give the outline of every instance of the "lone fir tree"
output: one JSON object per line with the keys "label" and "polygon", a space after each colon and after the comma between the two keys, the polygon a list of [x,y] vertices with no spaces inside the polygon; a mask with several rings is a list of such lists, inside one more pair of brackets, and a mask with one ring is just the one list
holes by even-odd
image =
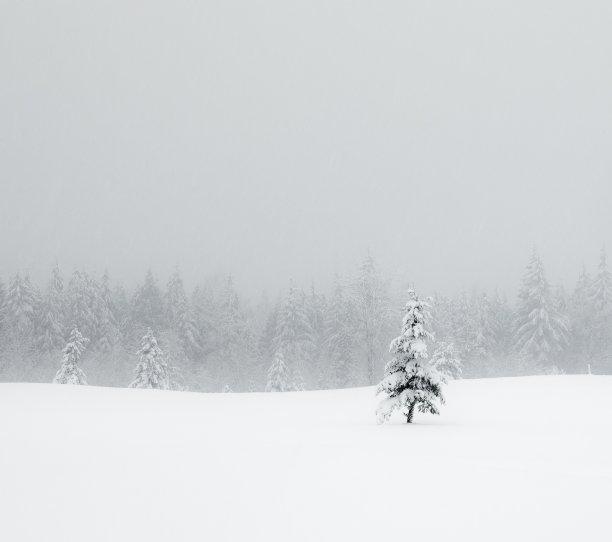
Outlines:
{"label": "lone fir tree", "polygon": [[377,409],[377,419],[379,424],[388,420],[394,411],[398,410],[405,416],[407,423],[412,423],[415,410],[424,413],[439,414],[438,403],[444,404],[444,398],[442,394],[442,385],[446,383],[446,376],[437,363],[429,359],[427,350],[428,342],[433,342],[434,338],[428,327],[430,316],[428,310],[429,304],[419,299],[414,290],[409,290],[410,299],[406,306],[406,313],[403,319],[402,333],[391,344],[390,351],[395,354],[393,359],[386,364],[384,377],[377,389],[377,394],[385,394]]}
{"label": "lone fir tree", "polygon": [[53,382],[59,384],[86,385],[87,383],[85,374],[78,364],[81,357],[86,348],[89,339],[83,337],[77,328],[74,328],[70,335],[69,341],[66,345],[63,352],[63,357],[61,366],[56,375]]}
{"label": "lone fir tree", "polygon": [[156,339],[151,329],[149,329],[141,342],[141,349],[136,353],[139,357],[139,361],[136,368],[136,377],[129,387],[134,388],[142,388],[161,389],[166,390],[170,389],[169,369],[163,352],[159,347]]}

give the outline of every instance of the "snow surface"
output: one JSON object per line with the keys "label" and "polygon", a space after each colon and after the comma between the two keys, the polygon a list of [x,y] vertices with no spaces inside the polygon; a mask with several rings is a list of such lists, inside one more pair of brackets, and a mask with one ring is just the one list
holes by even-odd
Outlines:
{"label": "snow surface", "polygon": [[260,540],[264,541],[425,540],[513,541],[612,540],[610,513],[612,499],[612,376],[554,376],[455,381],[446,389],[447,403],[440,418],[416,413],[415,424],[376,425],[373,389],[267,394],[200,394],[149,390],[30,384],[0,384],[0,541],[179,541]]}

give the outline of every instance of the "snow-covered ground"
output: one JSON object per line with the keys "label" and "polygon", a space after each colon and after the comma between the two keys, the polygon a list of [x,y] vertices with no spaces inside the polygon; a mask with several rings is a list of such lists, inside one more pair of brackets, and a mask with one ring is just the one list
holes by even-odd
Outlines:
{"label": "snow-covered ground", "polygon": [[550,541],[612,541],[612,376],[556,376],[452,382],[447,389],[447,404],[440,417],[418,415],[412,427],[395,418],[394,424],[375,425],[373,389],[274,394],[204,394],[28,384],[0,384],[0,541],[218,541],[222,540],[305,541],[383,540]]}

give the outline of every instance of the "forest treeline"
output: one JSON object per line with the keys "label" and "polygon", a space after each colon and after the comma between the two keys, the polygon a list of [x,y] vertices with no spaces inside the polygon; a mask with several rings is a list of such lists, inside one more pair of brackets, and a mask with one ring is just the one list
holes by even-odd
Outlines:
{"label": "forest treeline", "polygon": [[[5,381],[51,382],[58,370],[65,345],[75,327],[89,341],[80,363],[91,385],[126,386],[133,381],[142,339],[151,330],[167,363],[175,388],[199,391],[263,391],[269,383],[269,372],[275,363],[290,372],[299,389],[320,389],[370,385],[378,381],[389,358],[388,346],[400,328],[406,294],[382,275],[369,254],[351,277],[336,277],[330,292],[323,293],[312,287],[305,290],[293,285],[278,299],[249,303],[237,293],[231,278],[212,280],[187,292],[178,270],[162,285],[150,270],[133,292],[113,282],[107,273],[98,278],[78,269],[65,278],[57,266],[52,270],[48,284],[39,289],[26,275],[18,274],[5,283],[0,282],[0,380]],[[452,297],[432,295],[432,321],[437,344],[462,362],[464,378],[556,373],[612,373],[612,279],[603,250],[594,274],[582,270],[572,291],[549,285],[540,259],[534,250],[527,265],[517,300],[510,301],[496,292],[471,292]]]}

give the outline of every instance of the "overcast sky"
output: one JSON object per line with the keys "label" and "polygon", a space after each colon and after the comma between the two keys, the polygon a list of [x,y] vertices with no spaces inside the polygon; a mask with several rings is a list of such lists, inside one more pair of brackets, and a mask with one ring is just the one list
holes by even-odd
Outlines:
{"label": "overcast sky", "polygon": [[583,262],[595,266],[603,243],[612,250],[612,7],[610,0],[542,1],[304,1],[100,1],[0,0],[0,274],[4,279],[18,270],[29,270],[36,280],[45,280],[56,259],[67,274],[76,266],[93,271],[108,269],[113,277],[133,284],[151,267],[163,282],[177,264],[190,284],[210,273],[232,271],[242,290],[283,289],[291,277],[301,284],[327,284],[334,272],[348,273],[369,249],[384,270],[430,290],[454,291],[479,285],[515,291],[532,246],[537,245],[552,280],[572,284]]}

